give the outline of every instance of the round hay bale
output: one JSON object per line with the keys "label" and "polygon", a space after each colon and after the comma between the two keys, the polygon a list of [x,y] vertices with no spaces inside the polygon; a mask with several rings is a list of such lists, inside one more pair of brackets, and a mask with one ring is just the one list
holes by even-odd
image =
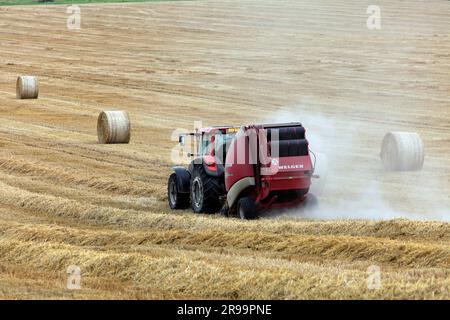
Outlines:
{"label": "round hay bale", "polygon": [[103,144],[122,143],[129,143],[130,139],[130,134],[131,128],[130,123],[129,116],[127,111],[102,111],[99,115],[97,125],[97,130],[99,143]]}
{"label": "round hay bale", "polygon": [[424,146],[419,134],[412,132],[390,132],[385,135],[382,143],[380,156],[384,166],[387,170],[396,171],[420,170],[423,166],[424,160]]}
{"label": "round hay bale", "polygon": [[19,99],[36,99],[38,98],[39,90],[38,78],[34,76],[19,76],[16,83],[16,98]]}

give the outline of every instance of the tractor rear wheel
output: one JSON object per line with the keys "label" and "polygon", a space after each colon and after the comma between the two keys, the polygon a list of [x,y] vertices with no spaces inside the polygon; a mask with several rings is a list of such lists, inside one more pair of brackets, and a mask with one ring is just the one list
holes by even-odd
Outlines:
{"label": "tractor rear wheel", "polygon": [[238,201],[237,206],[237,212],[242,220],[250,220],[257,219],[258,217],[258,208],[253,198],[249,197],[243,197]]}
{"label": "tractor rear wheel", "polygon": [[176,173],[172,173],[169,178],[168,183],[168,199],[169,205],[171,209],[184,209],[188,207],[189,205],[189,194],[187,193],[180,193],[178,188],[177,179]]}
{"label": "tractor rear wheel", "polygon": [[199,213],[214,213],[218,211],[221,206],[220,197],[225,193],[223,185],[221,184],[220,179],[212,176],[208,175],[202,165],[199,165],[194,168],[192,175],[190,187],[190,195],[191,205],[194,212]]}

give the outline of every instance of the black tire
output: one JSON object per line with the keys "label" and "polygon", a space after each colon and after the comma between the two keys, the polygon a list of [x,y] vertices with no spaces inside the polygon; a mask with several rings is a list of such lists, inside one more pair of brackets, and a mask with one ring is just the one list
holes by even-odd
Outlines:
{"label": "black tire", "polygon": [[202,165],[199,165],[194,168],[191,179],[190,190],[190,198],[193,211],[197,213],[214,213],[220,210],[221,206],[220,197],[225,194],[224,187],[219,178],[208,175]]}
{"label": "black tire", "polygon": [[169,178],[168,181],[168,197],[169,207],[172,209],[186,209],[189,205],[189,193],[180,193],[178,188],[177,179],[176,173],[172,173]]}
{"label": "black tire", "polygon": [[253,220],[258,218],[259,216],[258,212],[258,208],[254,200],[250,197],[243,197],[238,201],[237,206],[237,212],[240,218],[244,220]]}

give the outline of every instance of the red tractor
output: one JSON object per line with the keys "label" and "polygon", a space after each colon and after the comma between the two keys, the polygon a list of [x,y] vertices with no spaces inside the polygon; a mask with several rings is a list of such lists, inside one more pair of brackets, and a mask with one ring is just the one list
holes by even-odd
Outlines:
{"label": "red tractor", "polygon": [[[189,155],[193,158],[188,168],[180,167],[174,167],[174,172],[170,176],[168,182],[168,198],[170,209],[185,209],[190,205],[195,213],[214,213],[219,211],[225,215],[237,215],[244,219],[256,219],[262,211],[269,208],[280,207],[293,207],[305,201],[315,202],[315,196],[308,194],[314,171],[314,167],[310,156],[309,145],[305,137],[305,128],[299,123],[251,125],[239,127],[211,127],[199,129],[190,134],[194,153]],[[185,145],[186,135],[180,135],[179,141],[181,145]]]}

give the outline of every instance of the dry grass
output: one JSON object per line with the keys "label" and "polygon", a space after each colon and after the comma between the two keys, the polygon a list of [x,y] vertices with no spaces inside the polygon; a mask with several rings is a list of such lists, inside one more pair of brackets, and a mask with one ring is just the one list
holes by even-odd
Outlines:
{"label": "dry grass", "polygon": [[[449,72],[448,53],[450,49],[448,2],[387,2],[383,6],[383,30],[369,34],[365,28],[366,8],[357,1],[286,1],[257,1],[214,1],[141,4],[92,5],[82,7],[83,31],[61,33],[67,17],[55,6],[0,8],[2,18],[0,58],[0,148],[0,299],[75,299],[252,298],[301,299],[308,298],[341,299],[345,298],[450,299],[450,226],[449,222],[400,219],[385,221],[355,220],[310,220],[285,216],[251,222],[193,214],[188,211],[171,212],[166,206],[166,180],[170,172],[171,132],[177,128],[192,129],[194,120],[204,120],[206,124],[256,122],[286,105],[300,113],[312,111],[335,119],[340,131],[351,123],[361,125],[360,141],[346,158],[334,158],[340,175],[338,187],[328,189],[320,202],[349,201],[372,180],[383,186],[385,200],[396,209],[416,213],[434,206],[447,208],[450,183]],[[389,130],[419,131],[428,152],[422,172],[383,174],[376,168],[380,138]],[[133,128],[133,139],[128,145],[98,145],[95,121],[100,110],[122,107],[129,111]],[[16,101],[13,84],[18,74],[39,74],[41,95],[38,100]],[[82,269],[82,291],[66,290],[66,268],[75,263]],[[378,264],[382,272],[382,287],[376,291],[367,288],[367,267]],[[444,203],[434,203],[425,195],[434,190],[444,195]]]}

